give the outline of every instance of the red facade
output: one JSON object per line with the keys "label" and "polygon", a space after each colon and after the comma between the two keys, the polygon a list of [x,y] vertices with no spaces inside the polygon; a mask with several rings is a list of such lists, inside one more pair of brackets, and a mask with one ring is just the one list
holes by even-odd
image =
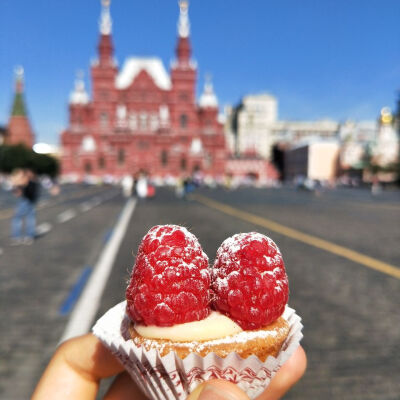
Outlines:
{"label": "red facade", "polygon": [[[191,59],[191,48],[189,36],[184,29],[179,32],[176,50],[176,60],[167,74],[159,58],[128,58],[120,71],[116,66],[110,26],[107,25],[105,29],[101,28],[101,34],[98,47],[98,60],[91,66],[92,92],[91,100],[86,93],[82,81],[78,80],[74,91],[71,96],[69,108],[69,127],[61,134],[62,152],[62,174],[80,179],[87,175],[102,177],[108,175],[119,177],[128,174],[133,175],[141,171],[147,172],[150,176],[164,178],[169,176],[178,177],[190,175],[195,171],[200,171],[206,176],[217,178],[224,175],[227,152],[223,126],[218,120],[218,105],[210,83],[198,105],[195,91],[197,76],[197,67]],[[187,18],[187,3],[185,8]]]}

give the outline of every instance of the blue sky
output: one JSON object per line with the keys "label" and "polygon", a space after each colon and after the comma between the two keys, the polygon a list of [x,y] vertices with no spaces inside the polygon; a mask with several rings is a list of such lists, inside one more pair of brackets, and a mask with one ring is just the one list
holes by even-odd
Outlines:
{"label": "blue sky", "polygon": [[[211,73],[220,104],[236,104],[244,94],[266,92],[274,94],[279,99],[279,118],[284,119],[316,119],[321,118],[367,120],[375,119],[383,106],[394,107],[400,84],[400,1],[395,0],[191,0],[190,7],[191,35],[195,58],[199,65],[199,90],[202,86],[205,73]],[[68,96],[72,89],[76,71],[83,68],[87,85],[90,60],[95,57],[98,38],[99,0],[9,0],[0,3],[0,124],[6,124],[12,101],[14,66],[21,64],[26,70],[26,97],[30,117],[39,141],[58,143],[60,131],[66,126]],[[178,9],[176,0],[113,0],[111,10],[113,21],[113,36],[119,65],[130,55],[155,55],[160,57],[167,68],[174,55]]]}

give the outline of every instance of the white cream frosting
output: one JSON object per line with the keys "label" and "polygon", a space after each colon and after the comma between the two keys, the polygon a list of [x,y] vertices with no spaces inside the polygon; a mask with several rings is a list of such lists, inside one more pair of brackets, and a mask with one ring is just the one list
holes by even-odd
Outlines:
{"label": "white cream frosting", "polygon": [[190,322],[182,324],[178,324],[168,327],[160,327],[153,325],[148,326],[139,324],[135,324],[135,330],[143,337],[151,339],[167,339],[178,342],[195,341],[203,341],[222,338],[227,336],[236,334],[243,331],[242,330],[239,325],[226,316],[214,310],[208,317],[202,320]]}

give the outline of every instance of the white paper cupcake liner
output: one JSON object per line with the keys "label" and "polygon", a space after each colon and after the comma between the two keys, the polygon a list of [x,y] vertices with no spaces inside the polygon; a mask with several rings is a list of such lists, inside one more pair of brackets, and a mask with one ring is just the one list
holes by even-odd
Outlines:
{"label": "white paper cupcake liner", "polygon": [[283,315],[290,327],[289,333],[277,357],[269,356],[265,362],[261,362],[256,356],[251,356],[245,359],[233,352],[223,359],[214,353],[209,353],[205,358],[194,353],[190,354],[183,361],[173,351],[162,357],[155,348],[148,351],[143,347],[137,347],[130,338],[129,329],[129,317],[125,314],[126,302],[122,302],[112,308],[98,320],[93,328],[93,332],[118,359],[144,393],[149,399],[166,400],[177,400],[186,399],[187,395],[200,383],[212,379],[224,379],[235,383],[253,399],[262,393],[268,385],[273,376],[295,351],[303,337],[301,319],[292,308],[287,306]]}

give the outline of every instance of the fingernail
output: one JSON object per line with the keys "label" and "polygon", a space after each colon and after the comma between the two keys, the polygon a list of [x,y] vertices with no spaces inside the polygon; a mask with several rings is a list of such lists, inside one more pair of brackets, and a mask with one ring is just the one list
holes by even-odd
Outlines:
{"label": "fingernail", "polygon": [[212,385],[206,385],[201,392],[199,398],[198,396],[198,400],[239,400],[238,398],[229,391],[224,390],[220,388],[218,388]]}
{"label": "fingernail", "polygon": [[199,398],[199,396],[204,387],[205,384],[203,383],[199,385],[198,385],[193,392],[191,392],[187,398],[187,400],[198,400]]}
{"label": "fingernail", "polygon": [[226,381],[214,381],[210,382],[205,382],[195,389],[188,398],[188,400],[248,400],[247,395],[243,392],[235,385]]}

